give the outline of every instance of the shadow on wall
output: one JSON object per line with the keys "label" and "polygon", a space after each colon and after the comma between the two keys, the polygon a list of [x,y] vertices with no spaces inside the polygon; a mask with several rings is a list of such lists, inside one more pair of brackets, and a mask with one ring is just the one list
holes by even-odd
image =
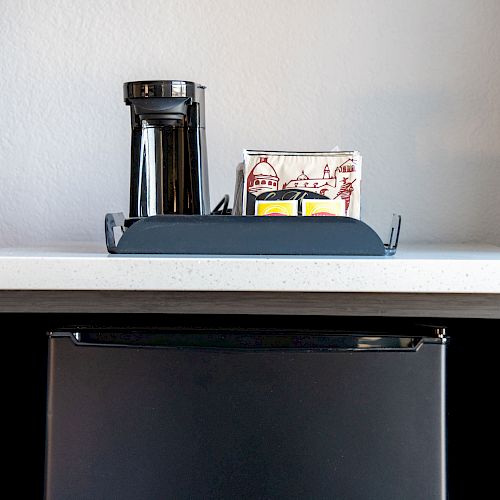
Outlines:
{"label": "shadow on wall", "polygon": [[340,107],[347,122],[343,144],[357,145],[363,156],[362,217],[382,234],[386,233],[392,212],[401,213],[403,218],[402,242],[463,242],[480,241],[490,243],[500,243],[500,200],[500,173],[497,167],[500,163],[500,148],[491,142],[491,132],[484,120],[489,111],[477,103],[459,101],[442,92],[429,92],[402,94],[381,91],[345,100]]}

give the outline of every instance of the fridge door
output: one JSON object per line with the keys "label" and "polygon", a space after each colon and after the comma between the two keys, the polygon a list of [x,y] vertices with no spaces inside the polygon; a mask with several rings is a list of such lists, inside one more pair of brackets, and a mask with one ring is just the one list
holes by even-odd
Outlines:
{"label": "fridge door", "polygon": [[94,331],[56,332],[50,337],[46,487],[46,499],[294,499],[445,499],[445,415],[444,411],[445,343],[437,338],[250,333],[129,331]]}

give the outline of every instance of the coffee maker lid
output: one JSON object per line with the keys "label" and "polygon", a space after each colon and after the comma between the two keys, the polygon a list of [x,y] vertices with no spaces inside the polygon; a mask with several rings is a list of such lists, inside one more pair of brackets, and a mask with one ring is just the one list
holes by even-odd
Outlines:
{"label": "coffee maker lid", "polygon": [[124,99],[127,104],[129,99],[142,98],[149,98],[158,97],[162,98],[175,97],[190,97],[197,102],[201,92],[204,92],[205,86],[196,83],[191,81],[179,80],[152,80],[150,81],[137,81],[124,83]]}

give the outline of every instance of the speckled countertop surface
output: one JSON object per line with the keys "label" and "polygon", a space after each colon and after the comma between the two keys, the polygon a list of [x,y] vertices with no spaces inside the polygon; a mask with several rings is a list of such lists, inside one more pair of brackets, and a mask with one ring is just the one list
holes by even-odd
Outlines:
{"label": "speckled countertop surface", "polygon": [[500,293],[500,247],[482,245],[414,246],[401,247],[395,257],[295,257],[285,256],[257,257],[235,256],[159,256],[153,255],[131,256],[109,256],[103,247],[76,244],[47,248],[0,248],[0,290],[132,290],[185,291],[260,291],[361,292],[438,293]]}

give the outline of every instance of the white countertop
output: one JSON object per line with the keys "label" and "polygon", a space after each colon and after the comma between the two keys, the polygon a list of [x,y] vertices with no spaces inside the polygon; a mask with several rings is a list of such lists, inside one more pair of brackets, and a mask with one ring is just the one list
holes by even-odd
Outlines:
{"label": "white countertop", "polygon": [[261,257],[229,256],[168,256],[146,255],[136,256],[108,255],[102,246],[75,245],[50,248],[0,248],[0,290],[102,290],[217,291],[394,292],[403,293],[487,293],[500,294],[500,247],[480,245],[422,246],[401,247],[395,257],[301,257],[279,256]]}

